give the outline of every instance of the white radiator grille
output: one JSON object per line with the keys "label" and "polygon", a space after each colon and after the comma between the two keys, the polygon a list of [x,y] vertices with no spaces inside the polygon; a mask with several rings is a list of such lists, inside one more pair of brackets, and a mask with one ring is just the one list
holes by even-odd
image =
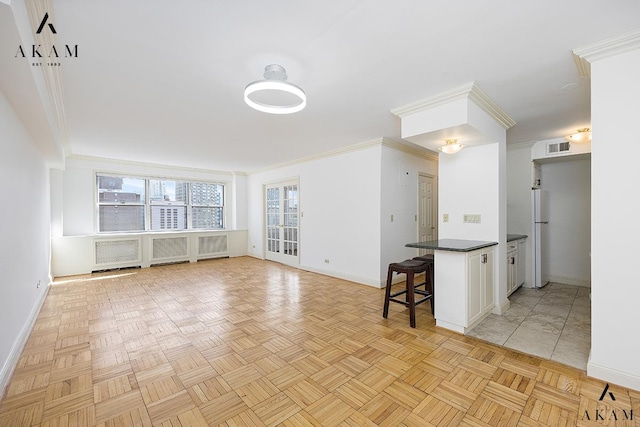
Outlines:
{"label": "white radiator grille", "polygon": [[174,237],[172,238],[156,238],[152,239],[152,260],[172,259],[188,257],[188,237]]}
{"label": "white radiator grille", "polygon": [[95,266],[128,263],[135,263],[140,261],[140,239],[124,239],[122,240],[99,240],[95,241]]}
{"label": "white radiator grille", "polygon": [[225,233],[225,235],[200,236],[198,242],[198,255],[209,255],[226,254],[228,251],[228,237]]}

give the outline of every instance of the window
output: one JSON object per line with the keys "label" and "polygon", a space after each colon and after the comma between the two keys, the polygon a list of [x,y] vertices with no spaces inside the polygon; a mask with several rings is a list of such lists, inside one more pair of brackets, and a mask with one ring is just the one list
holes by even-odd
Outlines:
{"label": "window", "polygon": [[166,179],[151,179],[104,175],[97,175],[99,231],[103,232],[183,230],[188,229],[224,229],[224,185],[217,183],[191,182]]}
{"label": "window", "polygon": [[187,191],[188,185],[186,182],[150,179],[149,182],[149,197],[151,209],[151,230],[182,230],[187,229]]}
{"label": "window", "polygon": [[192,228],[197,229],[218,229],[223,228],[223,212],[224,186],[220,184],[194,183],[191,186],[192,223]]}
{"label": "window", "polygon": [[145,229],[145,183],[144,179],[122,177],[106,176],[98,176],[99,231],[139,231]]}

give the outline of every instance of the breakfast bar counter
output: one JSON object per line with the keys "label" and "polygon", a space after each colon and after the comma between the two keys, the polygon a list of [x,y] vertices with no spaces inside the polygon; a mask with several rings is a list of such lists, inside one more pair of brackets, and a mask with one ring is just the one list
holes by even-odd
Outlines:
{"label": "breakfast bar counter", "polygon": [[436,240],[426,241],[421,242],[409,243],[404,246],[408,247],[431,250],[435,250],[457,252],[468,252],[496,245],[498,244],[498,242],[455,239],[440,239]]}
{"label": "breakfast bar counter", "polygon": [[430,250],[434,250],[434,294],[436,327],[437,326],[465,334],[476,325],[491,312],[494,306],[494,275],[496,258],[494,254],[494,248],[499,242],[456,239],[440,239],[428,241],[407,243],[406,247]]}

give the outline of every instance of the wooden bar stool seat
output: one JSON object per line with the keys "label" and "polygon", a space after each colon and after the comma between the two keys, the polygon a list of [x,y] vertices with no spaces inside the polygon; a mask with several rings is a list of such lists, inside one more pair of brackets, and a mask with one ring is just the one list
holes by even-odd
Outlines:
{"label": "wooden bar stool seat", "polygon": [[[425,286],[425,290],[416,289],[420,286],[424,285],[424,282],[417,285],[413,282],[416,274],[427,272],[432,264],[426,261],[412,259],[390,264],[388,268],[383,315],[384,319],[388,317],[389,303],[393,302],[401,304],[409,308],[410,314],[410,326],[415,328],[415,306],[433,298],[433,292]],[[406,289],[391,294],[392,279],[394,273],[401,274],[406,274]],[[423,297],[417,301],[415,299],[415,294],[419,294]],[[395,298],[401,295],[406,295],[404,300]]]}

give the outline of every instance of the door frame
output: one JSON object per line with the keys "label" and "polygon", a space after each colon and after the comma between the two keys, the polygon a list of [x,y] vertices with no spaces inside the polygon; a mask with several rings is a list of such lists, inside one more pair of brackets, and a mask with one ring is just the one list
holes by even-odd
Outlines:
{"label": "door frame", "polygon": [[297,186],[298,194],[297,242],[298,244],[296,257],[290,256],[296,260],[293,263],[281,262],[283,264],[298,268],[300,264],[301,244],[301,234],[302,202],[299,176],[292,176],[294,177],[283,178],[262,182],[262,204],[261,208],[262,216],[262,259],[272,261],[267,258],[267,247],[268,243],[267,234],[267,214],[266,210],[267,196],[267,187],[279,185],[294,184]]}
{"label": "door frame", "polygon": [[422,172],[418,172],[416,197],[417,199],[417,205],[416,231],[417,241],[421,240],[420,239],[420,178],[425,177],[432,178],[434,186],[433,185],[434,202],[432,206],[433,220],[435,221],[436,233],[436,240],[438,237],[439,231],[439,227],[438,223],[439,219],[438,202],[438,176],[430,173]]}

